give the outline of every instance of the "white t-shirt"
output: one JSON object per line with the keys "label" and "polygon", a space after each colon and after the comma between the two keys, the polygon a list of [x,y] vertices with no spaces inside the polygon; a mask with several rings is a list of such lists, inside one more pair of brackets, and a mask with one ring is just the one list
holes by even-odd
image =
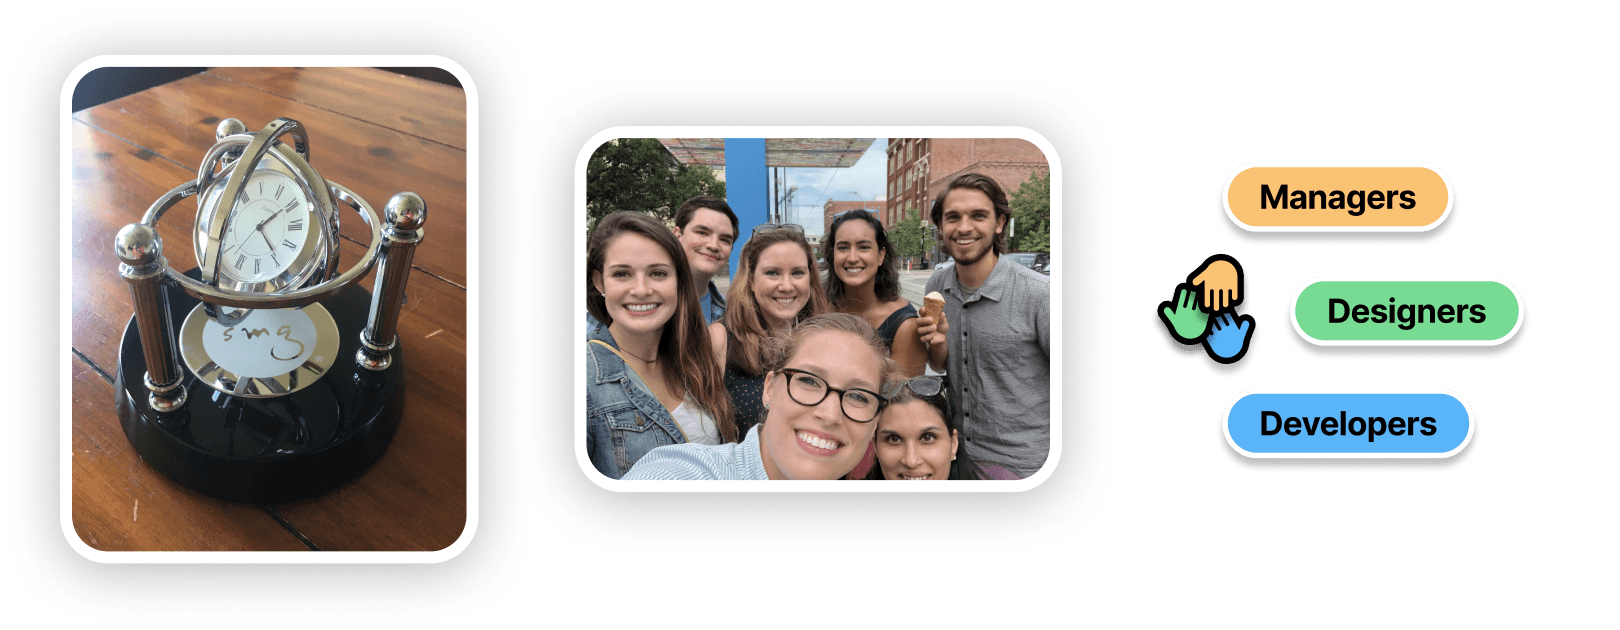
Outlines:
{"label": "white t-shirt", "polygon": [[673,419],[684,433],[688,443],[711,445],[717,445],[722,443],[720,434],[714,417],[695,402],[689,392],[680,405],[670,412]]}

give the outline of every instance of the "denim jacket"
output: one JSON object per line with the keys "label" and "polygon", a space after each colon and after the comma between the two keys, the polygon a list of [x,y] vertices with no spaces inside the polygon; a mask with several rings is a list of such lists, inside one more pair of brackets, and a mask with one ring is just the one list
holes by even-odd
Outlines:
{"label": "denim jacket", "polygon": [[[686,442],[684,435],[670,414],[636,374],[612,351],[598,344],[588,342],[586,356],[587,453],[596,469],[608,478],[619,479],[646,453],[656,447]],[[603,339],[600,335],[592,334],[591,339]],[[609,338],[603,340],[612,345]]]}

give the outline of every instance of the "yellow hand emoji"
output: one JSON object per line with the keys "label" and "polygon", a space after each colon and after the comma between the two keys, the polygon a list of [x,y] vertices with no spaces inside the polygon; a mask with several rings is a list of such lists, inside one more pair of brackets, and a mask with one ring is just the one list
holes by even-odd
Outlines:
{"label": "yellow hand emoji", "polygon": [[1231,262],[1221,261],[1211,261],[1209,267],[1205,267],[1192,281],[1195,285],[1204,285],[1204,306],[1215,311],[1225,308],[1238,299],[1238,267],[1231,266]]}

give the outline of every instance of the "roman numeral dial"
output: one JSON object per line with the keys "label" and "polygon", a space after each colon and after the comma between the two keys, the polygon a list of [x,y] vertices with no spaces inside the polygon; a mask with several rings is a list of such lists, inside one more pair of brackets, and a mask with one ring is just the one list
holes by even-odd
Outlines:
{"label": "roman numeral dial", "polygon": [[[272,169],[259,169],[252,174],[243,194],[227,217],[222,246],[223,274],[238,282],[251,283],[286,282],[284,274],[298,274],[302,269],[293,269],[293,265],[309,265],[313,259],[314,238],[309,235],[309,227],[316,218],[310,213],[314,205],[304,194],[304,189],[286,174]],[[248,290],[265,290],[263,285]]]}

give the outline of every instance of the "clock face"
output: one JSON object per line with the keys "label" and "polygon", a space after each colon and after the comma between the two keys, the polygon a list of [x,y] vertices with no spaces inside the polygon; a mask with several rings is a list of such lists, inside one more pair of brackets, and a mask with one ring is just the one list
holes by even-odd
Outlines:
{"label": "clock face", "polygon": [[301,188],[288,176],[275,170],[261,169],[253,173],[246,184],[240,201],[228,216],[218,263],[225,275],[241,282],[264,282],[276,277],[289,268],[303,249],[311,231],[317,229],[311,201],[305,197]]}

